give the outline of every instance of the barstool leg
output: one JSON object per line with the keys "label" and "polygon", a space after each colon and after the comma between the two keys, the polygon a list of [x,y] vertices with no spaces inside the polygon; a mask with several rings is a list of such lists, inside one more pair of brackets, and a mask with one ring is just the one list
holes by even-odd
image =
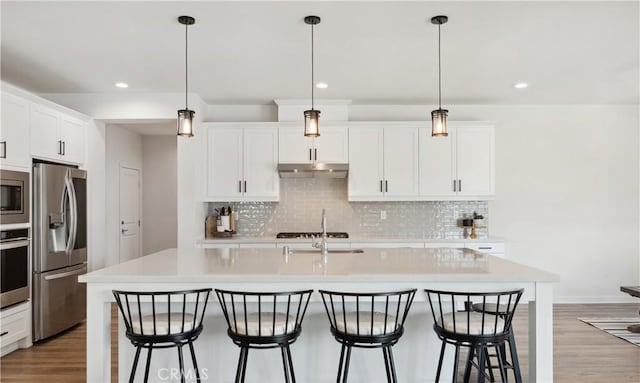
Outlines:
{"label": "barstool leg", "polygon": [[345,383],[347,382],[349,366],[350,362],[350,358],[351,352],[352,347],[349,345],[347,347],[347,351],[346,356],[344,370],[343,383]]}
{"label": "barstool leg", "polygon": [[286,383],[290,383],[289,372],[288,364],[285,348],[284,346],[280,346],[282,358],[284,373],[285,377],[285,381]]}
{"label": "barstool leg", "polygon": [[501,381],[504,383],[508,383],[508,377],[505,365],[505,356],[503,347],[501,347],[497,346],[496,348],[495,346],[499,367],[499,369],[501,377]]}
{"label": "barstool leg", "polygon": [[519,362],[517,354],[515,338],[512,329],[509,334],[508,340],[511,357],[511,361],[512,367],[514,371],[515,379],[516,383],[522,383],[521,370],[520,372]]}
{"label": "barstool leg", "polygon": [[141,349],[141,346],[137,346],[135,355],[130,376],[129,382],[132,383],[134,382],[135,374],[138,362]]}
{"label": "barstool leg", "polygon": [[441,351],[437,368],[435,382],[438,383],[439,383],[440,376],[442,367],[444,354],[446,346],[446,342],[444,341],[442,341]]}
{"label": "barstool leg", "polygon": [[485,354],[485,347],[483,346],[478,346],[477,354],[478,360],[478,383],[485,383],[485,371],[484,371],[486,367]]}
{"label": "barstool leg", "polygon": [[182,345],[180,345],[177,347],[178,351],[179,367],[180,375],[180,379],[181,383],[185,383],[185,378],[184,363],[183,358]]}
{"label": "barstool leg", "polygon": [[471,369],[473,364],[473,359],[475,351],[475,347],[470,347],[469,349],[466,366],[465,369],[463,383],[468,383],[470,378]]}
{"label": "barstool leg", "polygon": [[391,373],[392,373],[393,383],[397,383],[397,378],[396,374],[394,361],[393,357],[392,350],[391,346],[387,346],[387,351],[390,363]]}
{"label": "barstool leg", "polygon": [[495,378],[493,372],[493,367],[491,363],[488,347],[485,347],[484,349],[486,365],[488,372],[490,382],[495,382]]}
{"label": "barstool leg", "polygon": [[147,383],[148,381],[150,366],[151,357],[152,351],[152,347],[149,347],[148,350],[147,355],[147,359],[145,369],[144,379],[144,383]]}
{"label": "barstool leg", "polygon": [[240,383],[241,381],[243,370],[245,354],[245,347],[241,347],[239,356],[237,369],[235,383]]}
{"label": "barstool leg", "polygon": [[386,346],[383,346],[382,349],[383,354],[384,358],[385,369],[388,383],[392,383],[392,380],[390,370],[390,365],[388,357],[387,352]]}
{"label": "barstool leg", "polygon": [[286,345],[286,350],[288,361],[292,382],[292,383],[296,383],[296,380],[293,366],[291,353],[289,344]]}
{"label": "barstool leg", "polygon": [[452,381],[453,383],[457,383],[458,379],[458,367],[459,361],[460,347],[459,345],[455,345],[454,367],[453,370],[454,371]]}
{"label": "barstool leg", "polygon": [[247,365],[249,348],[247,347],[245,347],[245,351],[243,363],[241,379],[241,383],[245,383],[246,367]]}
{"label": "barstool leg", "polygon": [[340,383],[343,370],[344,361],[345,355],[345,349],[346,347],[344,343],[342,343],[340,356],[339,367],[337,378],[337,383]]}
{"label": "barstool leg", "polygon": [[194,347],[192,342],[189,342],[189,344],[190,352],[194,369],[195,369],[196,379],[197,382],[201,382],[201,380],[195,354]]}

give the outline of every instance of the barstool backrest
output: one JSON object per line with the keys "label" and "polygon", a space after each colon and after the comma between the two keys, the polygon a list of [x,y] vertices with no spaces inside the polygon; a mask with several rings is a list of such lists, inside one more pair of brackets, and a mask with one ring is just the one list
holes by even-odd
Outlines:
{"label": "barstool backrest", "polygon": [[332,331],[363,337],[386,336],[401,333],[417,289],[403,291],[368,293],[341,292],[320,290],[322,298]]}
{"label": "barstool backrest", "polygon": [[216,294],[230,331],[235,334],[242,336],[273,336],[284,335],[299,331],[313,290],[308,290],[284,292],[246,292],[215,289]]}
{"label": "barstool backrest", "polygon": [[113,294],[123,318],[126,327],[127,333],[136,336],[169,336],[187,333],[193,331],[201,330],[204,316],[211,288],[206,289],[175,291],[153,292],[140,292],[113,290]]}
{"label": "barstool backrest", "polygon": [[[431,290],[425,290],[436,327],[447,332],[462,335],[489,337],[508,333],[511,327],[512,320],[518,303],[523,293],[523,289],[494,292],[462,292]],[[499,315],[494,315],[496,307],[502,307],[504,312]],[[486,310],[472,310],[475,305]]]}

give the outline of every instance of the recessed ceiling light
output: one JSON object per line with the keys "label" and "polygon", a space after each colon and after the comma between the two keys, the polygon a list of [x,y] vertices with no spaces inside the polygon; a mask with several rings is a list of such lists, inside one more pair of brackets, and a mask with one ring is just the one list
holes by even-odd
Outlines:
{"label": "recessed ceiling light", "polygon": [[316,87],[321,89],[325,89],[328,88],[328,84],[323,82],[320,82],[316,84]]}
{"label": "recessed ceiling light", "polygon": [[126,83],[122,82],[118,82],[114,84],[117,88],[128,88],[129,85]]}
{"label": "recessed ceiling light", "polygon": [[518,82],[520,83],[516,83],[512,86],[517,89],[524,89],[528,87],[529,86],[528,84],[523,82]]}

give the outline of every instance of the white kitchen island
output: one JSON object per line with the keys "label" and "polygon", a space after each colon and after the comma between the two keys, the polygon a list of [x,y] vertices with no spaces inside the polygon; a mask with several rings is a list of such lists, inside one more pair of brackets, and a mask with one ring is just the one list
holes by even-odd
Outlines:
{"label": "white kitchen island", "polygon": [[[111,290],[158,291],[190,289],[206,287],[252,291],[278,291],[304,289],[322,289],[365,292],[397,290],[411,288],[419,289],[407,321],[403,337],[394,349],[399,382],[430,382],[434,380],[440,344],[432,329],[432,320],[422,289],[429,288],[460,291],[490,291],[524,287],[523,303],[529,303],[529,382],[553,382],[552,284],[558,279],[553,274],[471,250],[442,248],[428,249],[364,249],[364,253],[331,253],[324,262],[319,253],[299,252],[285,256],[280,249],[169,249],[81,276],[79,281],[87,283],[87,382],[110,382],[111,304],[114,300]],[[319,295],[314,294],[305,318],[301,338],[291,347],[297,380],[301,382],[334,382],[338,367],[339,345],[330,334],[328,321]],[[239,349],[226,336],[226,325],[214,293],[210,298],[202,336],[194,343],[200,369],[206,369],[206,382],[233,382]],[[349,382],[386,382],[381,350],[354,349],[349,376]],[[283,382],[279,350],[256,350],[250,352],[246,382]],[[150,381],[169,382],[166,370],[177,366],[176,349],[154,351]],[[119,341],[119,381],[127,381],[135,350],[124,336],[124,328],[120,320]],[[450,368],[445,368],[442,373],[450,374]],[[451,381],[446,375],[441,381]]]}

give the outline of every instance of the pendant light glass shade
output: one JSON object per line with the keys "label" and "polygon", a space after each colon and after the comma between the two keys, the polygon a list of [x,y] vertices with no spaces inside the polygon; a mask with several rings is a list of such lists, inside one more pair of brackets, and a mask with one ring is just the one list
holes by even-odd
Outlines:
{"label": "pendant light glass shade", "polygon": [[196,113],[188,108],[188,26],[195,24],[195,18],[188,16],[181,16],[177,19],[180,24],[185,25],[185,108],[178,110],[177,129],[177,136],[193,137],[193,118]]}
{"label": "pendant light glass shade", "polygon": [[195,112],[191,110],[187,109],[178,110],[177,131],[177,136],[182,136],[193,137],[193,119]]}
{"label": "pendant light glass shade", "polygon": [[306,16],[304,20],[306,24],[311,25],[311,109],[304,111],[305,125],[304,135],[307,137],[320,137],[319,126],[319,119],[320,111],[314,109],[314,90],[315,86],[314,79],[314,26],[320,23],[321,19],[317,16]]}
{"label": "pendant light glass shade", "polygon": [[447,129],[447,122],[448,110],[442,109],[441,72],[441,43],[440,26],[448,21],[448,16],[439,15],[441,16],[436,16],[431,19],[432,24],[438,25],[438,89],[439,107],[431,112],[432,122],[432,136],[437,137],[444,137],[448,136]]}
{"label": "pendant light glass shade", "polygon": [[312,109],[304,111],[305,122],[305,126],[304,135],[308,137],[320,137],[319,130],[319,125],[318,123],[319,119],[320,111]]}
{"label": "pendant light glass shade", "polygon": [[436,109],[431,112],[432,122],[432,136],[437,136],[444,137],[448,136],[447,129],[447,120],[448,110],[444,109]]}

